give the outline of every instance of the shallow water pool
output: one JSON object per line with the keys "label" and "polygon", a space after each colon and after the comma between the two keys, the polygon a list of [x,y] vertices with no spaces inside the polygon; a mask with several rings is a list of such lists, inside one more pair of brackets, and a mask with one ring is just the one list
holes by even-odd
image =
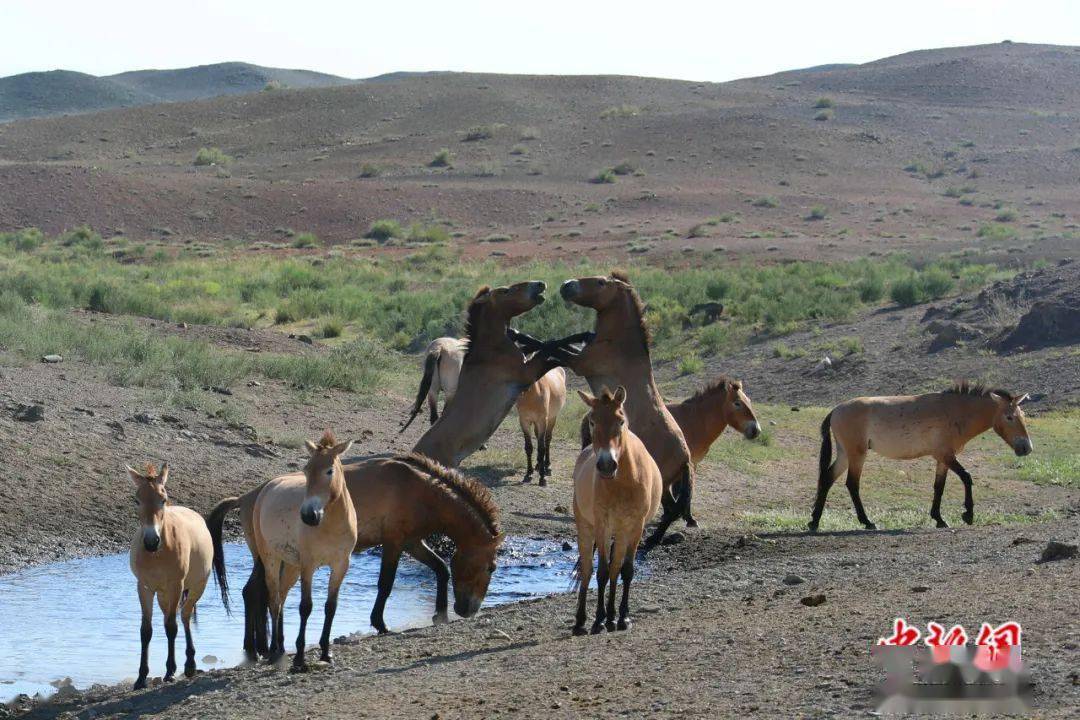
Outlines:
{"label": "shallow water pool", "polygon": [[[133,680],[138,671],[140,610],[134,582],[126,553],[55,563],[0,577],[0,703],[23,693],[49,695],[67,677],[76,688]],[[577,554],[553,541],[511,537],[506,540],[484,604],[490,606],[566,591]],[[243,543],[229,543],[225,550],[234,614],[227,617],[212,578],[198,606],[198,625],[192,627],[199,669],[233,666],[241,662],[244,620],[241,590],[251,570],[251,556]],[[384,617],[392,631],[430,624],[434,610],[435,578],[428,568],[403,555]],[[342,588],[332,637],[370,631],[369,615],[375,597],[380,558],[369,551],[353,557],[350,571]],[[308,643],[317,643],[321,630],[328,571],[325,567],[315,575],[313,612],[308,624]],[[150,648],[150,676],[163,676],[167,649],[162,616],[155,604],[154,635]],[[292,650],[298,625],[299,584],[290,595],[286,613],[286,647]],[[176,643],[177,662],[182,673],[185,637],[181,626]],[[451,586],[450,601],[452,619],[453,594]]]}

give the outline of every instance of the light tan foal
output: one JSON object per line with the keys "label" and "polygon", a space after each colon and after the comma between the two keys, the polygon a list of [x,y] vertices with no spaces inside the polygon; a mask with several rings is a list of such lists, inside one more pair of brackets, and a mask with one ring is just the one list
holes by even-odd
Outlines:
{"label": "light tan foal", "polygon": [[550,443],[558,415],[565,404],[567,391],[565,369],[560,366],[549,371],[520,394],[516,404],[519,422],[524,438],[524,444],[527,461],[527,468],[524,481],[528,483],[533,472],[533,447],[532,438],[536,437],[537,449],[536,469],[539,475],[539,486],[545,486],[550,475]]}
{"label": "light tan foal", "polygon": [[141,661],[135,689],[145,688],[148,674],[148,649],[152,634],[152,616],[155,594],[163,615],[168,647],[165,681],[171,681],[176,673],[175,642],[177,631],[176,617],[179,608],[184,628],[186,645],[185,676],[192,677],[196,672],[195,653],[191,632],[190,622],[207,583],[213,558],[213,547],[210,534],[202,516],[187,508],[167,504],[166,484],[169,474],[168,465],[163,463],[159,471],[149,464],[143,473],[127,467],[128,472],[136,488],[140,526],[133,538],[130,550],[130,567],[136,578],[141,610]]}
{"label": "light tan foal", "polygon": [[330,633],[340,588],[350,564],[350,555],[357,542],[357,523],[355,509],[346,485],[340,456],[350,448],[351,442],[338,443],[328,430],[318,443],[306,442],[310,456],[303,472],[282,476],[268,482],[261,490],[255,502],[253,518],[253,532],[259,556],[265,569],[267,593],[273,631],[269,660],[276,663],[284,654],[283,608],[288,593],[299,577],[301,584],[300,625],[293,664],[295,670],[305,670],[306,624],[312,610],[312,579],[316,568],[329,565],[330,574],[323,629],[320,641],[321,661],[330,662]]}

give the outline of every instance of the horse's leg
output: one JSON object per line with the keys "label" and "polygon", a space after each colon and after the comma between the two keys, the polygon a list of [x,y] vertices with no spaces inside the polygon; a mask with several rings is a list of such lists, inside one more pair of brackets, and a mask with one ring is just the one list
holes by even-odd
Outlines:
{"label": "horse's leg", "polygon": [[947,528],[948,524],[942,517],[940,513],[940,506],[948,471],[948,464],[938,459],[935,475],[933,500],[930,512],[930,517],[936,521],[937,528]]}
{"label": "horse's leg", "polygon": [[186,677],[190,678],[195,676],[196,672],[195,649],[191,629],[191,620],[195,610],[195,604],[192,602],[184,602],[181,608],[181,617],[184,630],[186,647],[184,673]]}
{"label": "horse's leg", "polygon": [[692,515],[691,503],[694,489],[694,474],[692,465],[688,464],[682,471],[684,474],[683,478],[678,482],[681,488],[680,493],[681,497],[679,502],[683,505],[682,517],[688,527],[697,527],[698,523]]}
{"label": "horse's leg", "polygon": [[610,548],[606,533],[597,535],[596,543],[598,556],[597,565],[597,605],[595,618],[591,630],[591,634],[598,634],[605,629],[606,608],[605,603],[605,592],[609,577],[609,552]]}
{"label": "horse's leg", "polygon": [[539,475],[539,486],[547,486],[547,474],[550,469],[545,466],[548,449],[546,434],[544,428],[538,422],[535,426],[538,447],[537,456],[537,467]]}
{"label": "horse's leg", "polygon": [[523,482],[529,482],[533,473],[533,446],[531,432],[529,427],[525,422],[521,423],[524,440],[524,445],[527,461],[527,468]]}
{"label": "horse's leg", "polygon": [[578,587],[578,602],[573,631],[573,635],[585,635],[586,608],[588,589],[593,570],[594,538],[590,527],[586,532],[579,532]]}
{"label": "horse's leg", "polygon": [[333,661],[330,649],[330,635],[337,606],[340,587],[347,573],[350,564],[349,553],[345,555],[338,563],[331,566],[327,598],[324,608],[324,624],[320,639],[320,661],[329,663]]}
{"label": "horse's leg", "polygon": [[159,605],[164,615],[164,624],[168,647],[166,666],[166,673],[162,679],[166,682],[171,682],[174,678],[177,665],[175,659],[175,641],[178,633],[177,612],[182,591],[179,587],[171,590],[166,594],[158,593]]}
{"label": "horse's leg", "polygon": [[616,630],[615,602],[617,593],[617,585],[621,569],[626,557],[626,548],[624,543],[620,543],[618,537],[613,545],[608,569],[609,581],[605,627],[610,632]]}
{"label": "horse's leg", "polygon": [[545,429],[545,441],[544,446],[545,450],[544,461],[544,467],[546,475],[550,478],[551,474],[550,448],[555,424],[553,420],[549,420]]}
{"label": "horse's leg", "polygon": [[295,645],[296,649],[293,660],[292,670],[298,672],[305,672],[309,669],[305,659],[306,650],[306,625],[312,611],[313,604],[312,597],[312,581],[315,568],[312,563],[304,562],[301,566],[301,599],[299,608],[300,620],[298,633]]}
{"label": "horse's leg", "polygon": [[808,525],[809,532],[816,532],[823,512],[828,493],[836,479],[848,469],[848,459],[843,446],[838,444],[836,458],[830,466],[827,474],[819,477],[817,493],[810,523]]}
{"label": "horse's leg", "polygon": [[404,550],[412,557],[432,570],[436,577],[437,583],[437,589],[435,605],[435,614],[432,618],[433,624],[444,624],[449,622],[448,613],[448,584],[450,577],[450,572],[445,561],[428,547],[423,540],[419,540],[406,543]]}
{"label": "horse's leg", "polygon": [[972,477],[960,463],[954,457],[948,466],[960,477],[964,486],[965,496],[965,510],[961,517],[966,524],[971,525],[974,517],[973,512],[974,508],[972,486]]}
{"label": "horse's leg", "polygon": [[865,458],[865,455],[857,457],[853,456],[849,461],[848,474],[846,484],[858,519],[864,526],[867,530],[876,530],[876,525],[869,520],[865,512],[860,496],[859,486],[863,462]]}
{"label": "horse's leg", "polygon": [[672,491],[672,485],[664,488],[661,494],[661,503],[663,510],[661,517],[656,527],[651,535],[645,541],[644,549],[646,552],[660,542],[670,525],[677,517],[677,503]]}
{"label": "horse's leg", "polygon": [[631,622],[629,618],[629,598],[630,586],[634,576],[634,561],[638,542],[632,542],[623,561],[621,568],[621,573],[623,585],[623,589],[619,612],[619,617],[617,625],[617,630],[627,630],[631,627]]}
{"label": "horse's leg", "polygon": [[432,425],[438,420],[437,400],[437,396],[434,392],[428,393],[427,402],[429,409],[429,420]]}
{"label": "horse's leg", "polygon": [[383,618],[383,613],[386,602],[392,590],[402,549],[396,545],[383,544],[383,548],[380,571],[377,588],[377,596],[370,617],[370,622],[379,634],[385,634],[389,632]]}
{"label": "horse's leg", "polygon": [[138,581],[137,588],[141,609],[141,625],[140,629],[141,651],[141,657],[138,677],[134,686],[136,690],[145,688],[149,671],[148,660],[148,653],[149,645],[153,635],[152,622],[154,592]]}
{"label": "horse's leg", "polygon": [[255,663],[260,655],[265,657],[269,655],[267,618],[269,606],[264,565],[260,559],[256,559],[250,576],[243,589],[243,595],[245,606],[245,630],[244,649],[248,662]]}
{"label": "horse's leg", "polygon": [[283,631],[283,623],[280,622],[282,613],[281,594],[280,588],[283,571],[281,561],[276,561],[264,572],[267,597],[267,601],[270,617],[270,626],[271,636],[267,656],[268,660],[272,663],[276,663],[284,653],[283,640],[279,643],[279,631]]}

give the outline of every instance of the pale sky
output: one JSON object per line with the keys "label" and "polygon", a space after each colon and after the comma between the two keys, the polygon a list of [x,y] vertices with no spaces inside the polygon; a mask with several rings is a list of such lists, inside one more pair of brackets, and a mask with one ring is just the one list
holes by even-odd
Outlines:
{"label": "pale sky", "polygon": [[722,2],[573,0],[350,1],[302,0],[0,0],[0,26],[3,30],[0,76],[35,70],[70,69],[101,75],[143,68],[172,68],[234,60],[279,67],[312,69],[357,79],[395,70],[439,70],[549,74],[624,74],[712,81],[721,81],[834,62],[864,62],[911,50],[997,42],[1007,40],[1080,46],[1080,0],[800,0],[792,2]]}

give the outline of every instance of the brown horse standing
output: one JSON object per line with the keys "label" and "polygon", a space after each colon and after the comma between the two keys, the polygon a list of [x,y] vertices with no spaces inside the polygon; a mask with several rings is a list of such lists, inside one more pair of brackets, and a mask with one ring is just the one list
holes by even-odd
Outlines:
{"label": "brown horse standing", "polygon": [[327,564],[331,569],[320,648],[322,661],[331,662],[329,646],[331,627],[336,610],[339,588],[346,575],[357,536],[357,526],[354,506],[346,487],[340,457],[351,446],[351,442],[338,443],[328,430],[317,444],[310,441],[306,443],[310,456],[303,473],[281,476],[264,485],[255,502],[252,528],[259,559],[266,570],[265,581],[274,636],[270,651],[270,660],[275,661],[285,653],[283,612],[286,597],[299,576],[301,582],[300,625],[293,665],[294,670],[305,670],[306,627],[312,608],[312,580],[316,569]]}
{"label": "brown horse standing", "polygon": [[565,281],[560,290],[563,299],[597,311],[595,332],[580,353],[564,350],[560,347],[582,336],[578,336],[547,344],[552,356],[586,379],[594,393],[598,394],[606,387],[627,387],[626,411],[630,423],[660,468],[665,489],[662,499],[664,512],[656,529],[646,543],[647,548],[658,542],[675,519],[682,515],[689,526],[697,526],[690,508],[694,477],[689,448],[678,425],[666,407],[653,379],[649,347],[650,335],[644,321],[642,302],[624,274],[614,272],[611,277],[588,277]]}
{"label": "brown horse standing", "polygon": [[438,420],[437,403],[440,390],[445,394],[444,406],[450,403],[456,393],[458,381],[467,347],[467,340],[450,337],[439,337],[430,343],[425,354],[424,370],[417,396],[408,418],[401,429],[406,429],[419,413],[426,398],[429,409],[430,423],[434,424]]}
{"label": "brown horse standing", "polygon": [[[578,534],[578,603],[573,634],[585,634],[586,605],[589,582],[592,574],[594,548],[599,554],[597,574],[597,609],[591,633],[629,629],[629,592],[634,573],[634,559],[645,525],[657,510],[664,489],[658,466],[639,438],[628,427],[623,405],[628,393],[620,386],[613,395],[605,389],[597,399],[579,391],[582,398],[591,409],[589,415],[592,443],[581,452],[575,466],[573,505]],[[614,604],[619,575],[624,582],[617,626],[615,622]],[[605,607],[605,586],[610,583],[609,592]]]}
{"label": "brown horse standing", "polygon": [[[382,544],[382,554],[377,597],[371,613],[371,624],[381,633],[388,632],[382,614],[392,588],[401,554],[405,552],[434,571],[437,581],[434,623],[448,622],[448,583],[453,580],[455,613],[468,618],[479,610],[496,566],[497,551],[504,538],[499,527],[498,511],[489,491],[481,484],[418,454],[398,457],[369,459],[344,466],[346,485],[356,505],[358,533],[355,552]],[[240,497],[226,498],[211,512],[209,526],[216,543],[220,541],[225,514],[239,507],[241,523],[256,564],[244,590],[246,626],[244,646],[250,660],[267,653],[266,630],[267,601],[263,577],[267,569],[259,561],[253,535],[254,504],[262,486]],[[424,539],[434,533],[445,533],[457,545],[450,567],[424,543]]]}
{"label": "brown horse standing", "polygon": [[706,456],[712,444],[727,427],[731,426],[749,440],[757,438],[760,433],[760,427],[749,398],[743,390],[742,382],[723,376],[682,402],[666,404],[667,408],[683,433],[693,461],[696,465]]}
{"label": "brown horse standing", "polygon": [[[973,521],[972,478],[956,458],[969,441],[991,428],[1021,457],[1033,451],[1020,406],[1028,394],[1017,396],[1003,390],[992,390],[962,382],[943,392],[911,396],[860,397],[836,406],[823,421],[817,497],[808,527],[812,533],[817,531],[828,492],[836,478],[847,470],[847,486],[858,519],[868,529],[877,529],[865,513],[859,494],[859,483],[864,461],[869,449],[892,459],[912,459],[931,455],[937,462],[931,515],[940,529],[948,526],[940,513],[940,503],[948,471],[952,470],[963,482],[965,493],[963,520],[970,525]],[[837,457],[833,462],[831,436],[836,437]]]}
{"label": "brown horse standing", "polygon": [[537,459],[536,466],[539,476],[539,486],[545,486],[550,475],[550,443],[558,415],[566,402],[566,374],[563,368],[559,367],[551,370],[532,385],[521,393],[516,403],[519,422],[524,438],[524,444],[527,461],[527,468],[524,481],[528,483],[533,472],[533,447],[532,438],[535,437],[537,442]]}
{"label": "brown horse standing", "polygon": [[[165,486],[169,475],[168,465],[163,463],[159,471],[149,464],[143,474],[129,467],[127,471],[135,485],[140,526],[133,539],[130,551],[130,567],[136,578],[142,616],[141,625],[141,661],[135,689],[145,688],[148,674],[148,651],[152,633],[153,600],[156,594],[163,615],[168,645],[165,681],[171,681],[176,673],[175,642],[177,631],[176,614],[180,610],[184,628],[186,644],[185,676],[192,677],[196,672],[195,653],[191,632],[190,621],[206,586],[214,556],[214,548],[206,523],[198,513],[185,507],[169,505]],[[228,609],[227,593],[222,585],[222,601]]]}
{"label": "brown horse standing", "polygon": [[544,302],[545,282],[531,281],[494,289],[483,286],[469,304],[466,325],[468,346],[454,398],[444,408],[442,417],[417,441],[414,451],[447,466],[455,467],[487,441],[510,411],[521,392],[554,367],[556,363],[539,353],[527,361],[522,351],[508,335],[510,320]]}

